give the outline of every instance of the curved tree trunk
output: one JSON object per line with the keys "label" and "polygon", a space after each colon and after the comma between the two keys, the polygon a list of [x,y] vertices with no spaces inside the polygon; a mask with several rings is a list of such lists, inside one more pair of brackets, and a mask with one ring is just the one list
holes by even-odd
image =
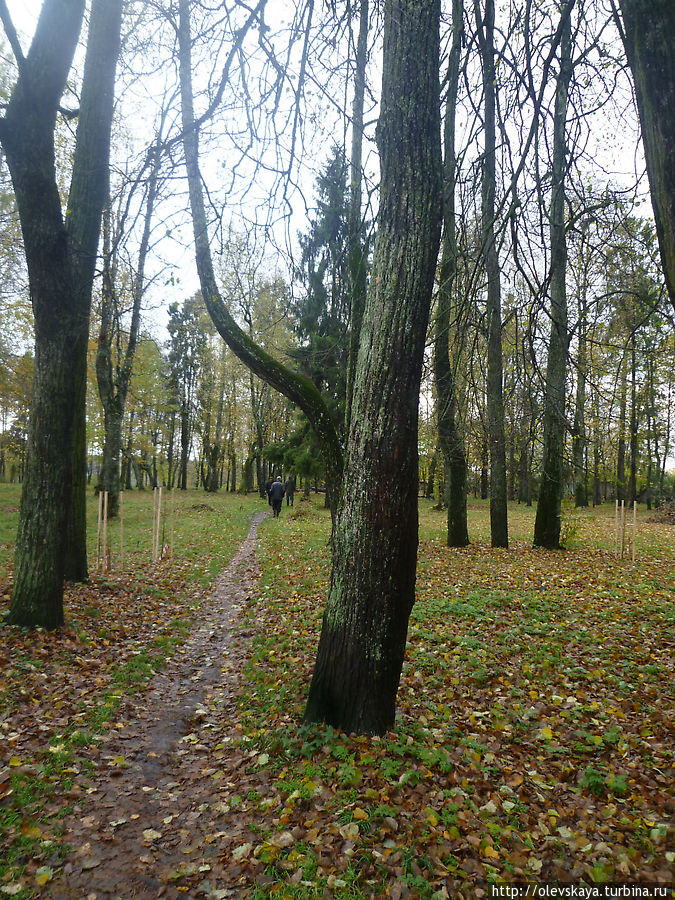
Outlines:
{"label": "curved tree trunk", "polygon": [[418,518],[417,503],[418,473],[417,443],[418,399],[423,353],[439,243],[441,171],[438,67],[439,63],[439,0],[391,0],[385,4],[382,102],[377,134],[381,165],[380,213],[372,273],[362,327],[341,502],[334,529],[331,584],[305,716],[306,721],[322,721],[350,732],[382,733],[392,726],[410,613],[414,600]]}
{"label": "curved tree trunk", "polygon": [[[299,406],[308,418],[320,441],[325,462],[327,485],[331,500],[331,511],[335,509],[341,481],[342,467],[342,451],[335,423],[329,410],[321,395],[311,380],[287,368],[255,343],[238,325],[223,302],[217,284],[209,245],[208,230],[199,165],[199,147],[198,130],[195,124],[192,83],[191,58],[190,7],[189,0],[179,0],[179,44],[183,139],[194,233],[196,262],[203,299],[217,331],[238,357],[254,373]],[[238,51],[248,30],[252,26],[264,4],[264,0],[260,0],[251,12],[246,25],[240,29],[229,56],[230,63]]]}

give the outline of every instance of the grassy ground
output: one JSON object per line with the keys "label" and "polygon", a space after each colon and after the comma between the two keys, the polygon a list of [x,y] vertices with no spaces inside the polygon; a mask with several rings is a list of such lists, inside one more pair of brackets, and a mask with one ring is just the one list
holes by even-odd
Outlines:
{"label": "grassy ground", "polygon": [[[641,512],[636,564],[614,559],[614,509],[565,513],[569,550],[553,554],[530,549],[534,510],[510,508],[511,549],[490,550],[488,505],[470,504],[471,548],[450,551],[444,544],[444,515],[422,503],[417,602],[413,611],[395,729],[381,740],[346,736],[327,729],[298,729],[315,650],[328,574],[328,519],[324,512],[300,506],[290,517],[263,525],[263,599],[250,616],[257,629],[241,711],[248,738],[273,785],[249,811],[261,836],[248,853],[259,896],[312,897],[331,889],[337,897],[413,897],[472,896],[475,883],[523,880],[645,881],[673,879],[673,670],[675,642],[675,543],[672,530],[648,523]],[[282,848],[277,836],[290,833],[297,839]]]}
{"label": "grassy ground", "polygon": [[[153,563],[151,549],[153,497],[150,492],[126,494],[124,527],[125,567],[121,572],[119,524],[110,527],[111,571],[96,573],[97,505],[93,495],[88,499],[90,583],[67,586],[65,601],[66,627],[53,634],[0,626],[0,897],[19,882],[34,884],[39,871],[53,869],[66,849],[59,844],[60,820],[83,793],[79,782],[91,769],[90,753],[100,734],[113,725],[122,698],[141,687],[185,639],[210,580],[225,567],[247,533],[253,512],[263,507],[258,497],[176,491],[173,521],[173,557]],[[10,603],[11,564],[20,490],[16,486],[0,485],[0,616]],[[162,522],[162,543],[171,546],[171,516]]]}
{"label": "grassy ground", "polygon": [[[237,896],[295,898],[476,897],[486,882],[541,881],[634,882],[675,880],[672,820],[675,812],[673,753],[675,614],[675,535],[671,527],[649,523],[641,511],[636,563],[615,560],[613,508],[564,513],[569,550],[555,554],[530,549],[534,510],[510,506],[511,549],[491,551],[487,504],[470,503],[471,548],[450,551],[444,544],[444,515],[422,502],[417,602],[412,615],[395,729],[379,740],[299,726],[318,636],[329,571],[329,516],[317,503],[300,502],[260,526],[261,591],[248,605],[242,627],[252,634],[239,702],[239,777],[230,806],[249,833],[238,847],[224,841],[222,862],[237,875]],[[139,688],[185,635],[203,594],[203,583],[225,565],[261,500],[191,493],[177,500],[174,562],[150,563],[151,495],[128,497],[128,571],[96,576],[89,587],[70,590],[66,602],[68,627],[57,636],[0,629],[0,827],[0,889],[45,878],[59,863],[59,818],[75,799],[87,765],[87,748],[101,729],[113,727],[120,695]],[[4,509],[17,505],[16,492],[0,488]],[[11,544],[11,530],[3,532],[9,512],[0,515],[0,540]]]}

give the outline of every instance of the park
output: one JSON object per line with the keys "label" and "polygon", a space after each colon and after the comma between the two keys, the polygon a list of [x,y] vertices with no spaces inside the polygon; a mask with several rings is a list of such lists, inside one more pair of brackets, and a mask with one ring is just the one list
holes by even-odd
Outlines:
{"label": "park", "polygon": [[[461,550],[446,547],[443,514],[421,499],[418,579],[395,724],[383,737],[351,736],[323,725],[299,728],[327,591],[330,518],[321,498],[300,503],[259,524],[256,552],[244,564],[239,578],[248,581],[223,652],[206,649],[213,680],[200,681],[170,745],[156,740],[145,746],[137,723],[165,699],[151,688],[166,669],[176,679],[192,636],[206,623],[210,639],[215,627],[207,600],[212,582],[242,544],[252,516],[269,508],[257,494],[242,498],[191,491],[179,498],[174,558],[152,561],[150,492],[128,500],[126,572],[117,571],[114,546],[111,569],[68,591],[69,619],[65,635],[0,632],[2,736],[9,758],[0,773],[0,835],[7,854],[0,882],[56,897],[81,896],[124,884],[161,896],[396,897],[486,897],[487,882],[659,883],[672,873],[673,676],[675,607],[675,543],[671,525],[640,509],[637,562],[616,558],[614,508],[565,512],[573,523],[568,549],[554,556],[530,546],[533,509],[513,505],[511,548],[490,549],[488,505],[475,500],[468,508],[475,543]],[[17,490],[0,487],[3,527],[8,521]],[[94,497],[89,508],[92,535],[97,534]],[[159,755],[163,768],[142,770]],[[3,579],[9,571],[4,542]]]}

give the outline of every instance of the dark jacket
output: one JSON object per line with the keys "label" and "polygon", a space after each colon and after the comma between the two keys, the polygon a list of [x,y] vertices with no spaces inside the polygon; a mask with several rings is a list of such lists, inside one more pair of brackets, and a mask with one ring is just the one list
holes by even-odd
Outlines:
{"label": "dark jacket", "polygon": [[280,501],[283,497],[285,493],[285,489],[283,483],[275,481],[271,486],[269,494],[271,501]]}

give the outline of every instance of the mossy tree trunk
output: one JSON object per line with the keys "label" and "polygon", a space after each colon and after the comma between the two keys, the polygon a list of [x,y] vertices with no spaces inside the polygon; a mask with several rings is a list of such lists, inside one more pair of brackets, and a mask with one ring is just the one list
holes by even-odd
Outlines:
{"label": "mossy tree trunk", "polygon": [[458,422],[457,394],[455,374],[450,356],[450,334],[457,266],[457,245],[455,215],[455,188],[456,176],[455,125],[463,26],[463,0],[453,0],[452,21],[453,36],[448,68],[444,137],[443,192],[443,235],[436,316],[434,324],[434,373],[437,393],[439,442],[445,462],[445,502],[447,506],[447,545],[453,547],[467,546],[469,542],[467,518],[467,465],[463,439]]}
{"label": "mossy tree trunk", "polygon": [[424,345],[440,237],[441,177],[439,90],[439,0],[391,0],[385,4],[381,111],[377,132],[381,169],[379,220],[370,285],[363,319],[341,501],[334,528],[331,585],[304,719],[310,722],[324,722],[347,731],[381,734],[394,724],[396,694],[403,661],[409,616],[414,599],[418,520],[417,503],[418,471],[417,445],[418,399]]}
{"label": "mossy tree trunk", "polygon": [[628,61],[634,77],[635,92],[641,124],[654,216],[667,287],[671,302],[675,307],[675,3],[671,0],[619,0],[622,17],[624,44]]}
{"label": "mossy tree trunk", "polygon": [[569,86],[572,73],[571,50],[571,17],[563,11],[559,71],[557,75],[554,120],[551,205],[549,218],[551,249],[550,272],[550,315],[551,323],[546,372],[542,473],[534,530],[534,546],[549,549],[559,549],[560,540],[564,450],[566,424],[565,409],[565,385],[568,344],[568,319],[566,285],[567,249],[565,221],[566,125]]}
{"label": "mossy tree trunk", "polygon": [[355,61],[354,92],[352,107],[352,127],[350,173],[350,189],[348,231],[349,274],[350,286],[350,325],[349,350],[345,412],[345,434],[349,429],[353,389],[367,286],[367,265],[362,214],[362,155],[368,35],[369,31],[369,0],[361,0],[359,14],[359,28]]}
{"label": "mossy tree trunk", "polygon": [[[10,623],[53,628],[63,624],[63,574],[82,579],[87,575],[84,506],[86,471],[84,452],[84,359],[88,334],[91,293],[100,228],[101,213],[108,186],[108,158],[115,72],[121,21],[121,0],[97,0],[92,8],[68,210],[64,220],[57,180],[54,140],[56,120],[80,32],[85,3],[45,0],[28,55],[24,58],[18,42],[9,37],[17,59],[19,73],[4,117],[0,122],[0,138],[10,171],[21,223],[35,324],[35,370],[26,473],[20,509]],[[74,504],[72,494],[74,476],[78,491]]]}

